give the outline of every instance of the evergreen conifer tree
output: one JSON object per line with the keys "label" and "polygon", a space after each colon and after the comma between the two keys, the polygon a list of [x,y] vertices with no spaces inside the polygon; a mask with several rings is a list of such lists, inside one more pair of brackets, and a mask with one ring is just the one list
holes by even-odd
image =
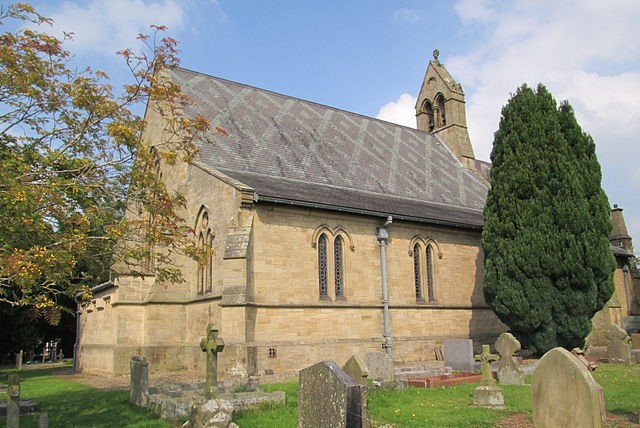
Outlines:
{"label": "evergreen conifer tree", "polygon": [[558,110],[555,99],[542,84],[535,91],[523,84],[503,109],[499,128],[495,135],[492,155],[491,188],[487,198],[482,243],[485,253],[485,299],[499,317],[523,343],[541,353],[559,345],[569,349],[583,346],[585,338],[591,330],[591,319],[613,294],[612,272],[615,266],[609,243],[611,225],[608,200],[600,185],[601,175],[593,141],[579,126],[570,105],[564,102]]}

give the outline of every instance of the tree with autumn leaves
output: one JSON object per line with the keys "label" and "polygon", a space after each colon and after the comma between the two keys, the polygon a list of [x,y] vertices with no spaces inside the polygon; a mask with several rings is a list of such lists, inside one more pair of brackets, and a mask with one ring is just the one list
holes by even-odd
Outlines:
{"label": "tree with autumn leaves", "polygon": [[[146,48],[141,54],[128,49],[118,52],[131,72],[131,82],[116,92],[105,73],[88,67],[80,73],[70,66],[70,53],[64,47],[65,41],[39,31],[52,22],[25,2],[0,9],[0,26],[11,20],[23,24],[19,30],[0,33],[0,305],[26,308],[33,317],[42,317],[54,325],[61,317],[60,297],[88,293],[90,287],[108,279],[113,263],[125,263],[133,273],[142,273],[147,260],[155,260],[155,275],[161,280],[180,281],[180,272],[171,265],[172,256],[179,253],[195,258],[202,257],[189,238],[179,212],[184,202],[179,195],[170,193],[154,172],[159,159],[169,163],[191,160],[198,152],[197,143],[211,129],[208,121],[202,117],[190,118],[183,115],[181,108],[190,101],[175,84],[159,77],[164,68],[176,67],[178,61],[175,39],[161,37],[165,27],[153,26],[150,35],[138,35]],[[155,109],[164,118],[166,141],[153,147],[142,138],[146,123],[135,111],[136,105]]]}

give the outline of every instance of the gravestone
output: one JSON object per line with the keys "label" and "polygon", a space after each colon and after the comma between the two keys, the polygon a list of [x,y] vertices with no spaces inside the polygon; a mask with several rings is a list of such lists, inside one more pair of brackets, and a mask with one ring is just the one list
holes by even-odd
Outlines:
{"label": "gravestone", "polygon": [[640,333],[631,333],[631,340],[632,348],[635,349],[640,349]]}
{"label": "gravestone", "polygon": [[334,362],[329,360],[321,362],[300,371],[299,375],[297,428],[370,428],[370,423],[368,418],[366,402],[366,387],[359,385]]}
{"label": "gravestone", "polygon": [[381,380],[387,382],[392,382],[394,379],[394,371],[392,362],[386,353],[378,352],[370,352],[365,354],[364,361],[366,367],[367,367],[370,379],[377,380]]}
{"label": "gravestone", "polygon": [[48,428],[48,413],[44,412],[42,413],[40,413],[38,419],[37,428]]}
{"label": "gravestone", "polygon": [[614,324],[609,327],[606,333],[607,341],[607,349],[609,362],[614,363],[630,364],[635,362],[632,358],[632,351],[630,339],[625,330]]}
{"label": "gravestone", "polygon": [[572,354],[559,346],[549,351],[541,358],[532,378],[532,401],[534,428],[568,427],[597,428],[604,426],[605,412],[603,391],[600,385],[596,383],[588,369]]}
{"label": "gravestone", "polygon": [[343,366],[343,369],[357,384],[366,385],[369,375],[367,367],[363,359],[357,355],[353,355]]}
{"label": "gravestone", "polygon": [[132,356],[130,362],[130,402],[143,407],[147,405],[149,395],[148,386],[148,363],[146,358],[142,356]]}
{"label": "gravestone", "polygon": [[495,385],[495,381],[492,374],[491,367],[491,362],[499,359],[499,355],[491,354],[489,345],[485,344],[482,347],[482,353],[475,356],[475,360],[482,362],[482,377],[481,381],[482,385],[475,388],[474,390],[473,401],[474,405],[483,407],[494,408],[504,408],[504,396],[502,390]]}
{"label": "gravestone", "polygon": [[8,382],[7,393],[8,397],[7,402],[7,428],[19,428],[20,404],[20,379],[18,374],[10,374],[8,377]]}
{"label": "gravestone", "polygon": [[201,350],[206,353],[206,366],[205,391],[205,398],[215,398],[219,393],[217,378],[217,354],[224,349],[224,341],[218,337],[218,329],[214,328],[213,324],[209,324],[207,327],[207,337],[202,339],[200,345]]}
{"label": "gravestone", "polygon": [[23,357],[23,351],[21,350],[17,353],[16,354],[16,370],[20,371],[21,369],[22,371]]}
{"label": "gravestone", "polygon": [[474,370],[474,364],[473,341],[470,339],[448,339],[443,341],[444,347],[444,352],[445,366],[450,366],[453,370],[468,371]]}
{"label": "gravestone", "polygon": [[502,333],[498,338],[494,346],[496,350],[500,355],[499,366],[497,374],[499,383],[506,385],[524,385],[524,375],[519,363],[514,354],[521,349],[521,343],[510,333]]}

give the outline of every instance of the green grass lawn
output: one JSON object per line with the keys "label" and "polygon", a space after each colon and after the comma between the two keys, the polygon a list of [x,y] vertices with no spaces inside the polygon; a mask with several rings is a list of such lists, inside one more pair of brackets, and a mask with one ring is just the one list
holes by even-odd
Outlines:
{"label": "green grass lawn", "polygon": [[[527,376],[527,386],[502,386],[505,398],[506,410],[495,410],[473,407],[473,390],[479,384],[469,384],[431,389],[410,388],[403,390],[371,388],[368,395],[368,409],[374,428],[388,424],[396,428],[424,427],[453,428],[465,427],[482,428],[492,428],[501,420],[515,413],[532,414],[531,399],[530,376]],[[594,373],[595,380],[604,388],[607,412],[627,414],[640,409],[640,366],[627,366],[611,364],[602,364]],[[287,404],[279,406],[265,407],[258,411],[243,413],[235,416],[234,421],[242,428],[294,428],[296,424],[297,396],[297,383],[264,385],[266,391],[285,390],[287,397]]]}
{"label": "green grass lawn", "polygon": [[[375,428],[388,424],[396,428],[423,427],[457,427],[492,428],[501,420],[514,413],[531,413],[530,386],[502,386],[507,408],[501,411],[472,407],[473,390],[478,384],[466,384],[457,386],[431,389],[411,388],[403,390],[373,388],[368,395],[369,414]],[[21,371],[21,397],[35,399],[40,405],[41,411],[48,413],[50,427],[169,427],[174,426],[128,403],[128,391],[111,391],[99,390],[71,381],[55,377],[56,369],[41,369]],[[626,414],[640,410],[640,365],[630,366],[603,364],[593,374],[604,390],[607,412]],[[286,392],[287,402],[283,405],[265,405],[260,410],[238,413],[233,420],[242,428],[295,428],[297,415],[297,382],[262,385],[266,392],[281,390]],[[21,417],[21,427],[36,427],[37,416]],[[0,381],[6,385],[6,376],[12,370],[1,370]],[[6,400],[6,394],[0,394],[0,400]],[[4,418],[0,418],[0,426],[5,424]]]}
{"label": "green grass lawn", "polygon": [[[144,410],[129,404],[129,391],[108,391],[95,389],[82,384],[53,376],[59,369],[34,369],[20,371],[21,385],[21,399],[35,399],[39,405],[39,411],[48,413],[49,426],[53,428],[58,427],[102,427],[106,428],[121,427],[141,428],[154,427],[171,427],[174,426],[158,418]],[[20,428],[37,427],[37,414],[28,416],[20,416]],[[6,385],[8,373],[15,373],[15,370],[0,370],[1,383]],[[0,418],[0,426],[5,426],[7,418]],[[0,400],[6,401],[7,394],[0,394]]]}

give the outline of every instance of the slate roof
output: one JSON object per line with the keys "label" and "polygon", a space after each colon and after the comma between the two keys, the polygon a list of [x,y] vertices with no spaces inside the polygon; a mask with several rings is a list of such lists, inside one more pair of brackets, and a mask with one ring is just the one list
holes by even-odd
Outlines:
{"label": "slate roof", "polygon": [[381,216],[392,215],[396,218],[478,229],[482,224],[482,212],[488,187],[487,183],[462,166],[441,140],[431,134],[361,115],[183,69],[178,68],[171,71],[172,78],[195,103],[185,108],[187,115],[199,114],[208,118],[212,125],[224,128],[229,135],[211,134],[212,144],[202,144],[199,159],[207,165],[254,189],[256,202],[281,203]]}

